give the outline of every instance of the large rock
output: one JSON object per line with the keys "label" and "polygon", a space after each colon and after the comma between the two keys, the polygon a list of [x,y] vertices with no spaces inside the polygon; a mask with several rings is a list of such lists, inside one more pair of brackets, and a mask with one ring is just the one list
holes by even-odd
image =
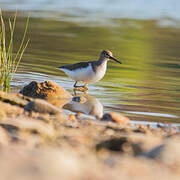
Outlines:
{"label": "large rock", "polygon": [[94,116],[98,119],[100,119],[103,115],[103,106],[100,102],[99,100],[92,96],[88,94],[81,93],[76,96],[72,98],[72,101],[65,105],[64,108],[74,112],[80,112],[85,114]]}
{"label": "large rock", "polygon": [[32,97],[35,98],[47,99],[52,97],[65,98],[71,98],[71,94],[68,92],[63,88],[57,84],[53,82],[49,81],[44,81],[46,82],[39,83],[35,81],[32,81],[32,82],[20,90],[20,93],[26,96]]}
{"label": "large rock", "polygon": [[33,111],[41,113],[46,113],[54,115],[62,112],[61,111],[61,110],[55,106],[51,104],[44,100],[40,99],[36,99],[36,100],[30,102],[26,105],[24,109],[28,111]]}

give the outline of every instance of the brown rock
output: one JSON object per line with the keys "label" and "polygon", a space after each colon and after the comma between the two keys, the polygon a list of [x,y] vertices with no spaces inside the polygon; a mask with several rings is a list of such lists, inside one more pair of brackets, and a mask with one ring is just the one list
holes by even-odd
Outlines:
{"label": "brown rock", "polygon": [[46,113],[54,115],[60,113],[61,111],[60,109],[51,104],[44,100],[40,99],[36,99],[36,100],[30,102],[26,105],[24,109],[28,111],[33,111],[41,113]]}
{"label": "brown rock", "polygon": [[117,112],[113,112],[105,114],[104,114],[101,120],[106,121],[112,121],[123,124],[130,124],[130,122],[129,118],[128,118],[125,116]]}
{"label": "brown rock", "polygon": [[35,98],[39,98],[46,99],[51,97],[55,97],[55,96],[60,98],[71,98],[70,92],[69,94],[64,88],[63,88],[57,84],[53,82],[49,81],[44,81],[46,82],[39,83],[35,81],[32,81],[32,82],[20,90],[20,93],[26,96],[32,97]]}

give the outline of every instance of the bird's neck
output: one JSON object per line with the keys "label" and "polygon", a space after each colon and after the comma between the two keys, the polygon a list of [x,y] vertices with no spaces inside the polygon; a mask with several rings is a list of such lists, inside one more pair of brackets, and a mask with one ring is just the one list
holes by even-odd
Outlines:
{"label": "bird's neck", "polygon": [[95,72],[96,72],[100,69],[102,69],[102,68],[106,70],[107,63],[107,59],[100,59],[97,61],[93,61],[92,66],[92,67],[94,71]]}
{"label": "bird's neck", "polygon": [[98,65],[107,64],[107,61],[110,59],[106,58],[102,58],[104,59],[99,59],[97,62]]}
{"label": "bird's neck", "polygon": [[97,67],[98,69],[101,68],[99,69],[103,68],[104,69],[105,68],[106,70],[107,64],[108,59],[104,59],[102,60],[98,60],[97,63]]}

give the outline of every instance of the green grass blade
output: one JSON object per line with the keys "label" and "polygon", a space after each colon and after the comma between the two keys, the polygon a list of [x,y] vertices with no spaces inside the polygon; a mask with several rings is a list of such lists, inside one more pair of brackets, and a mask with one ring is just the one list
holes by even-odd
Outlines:
{"label": "green grass blade", "polygon": [[10,86],[15,73],[16,73],[18,67],[24,53],[24,52],[28,45],[29,41],[29,38],[26,43],[25,40],[27,33],[29,22],[29,16],[27,19],[26,26],[25,24],[25,29],[21,42],[20,46],[16,54],[15,53],[15,58],[13,55],[13,43],[14,33],[17,15],[17,10],[15,14],[12,22],[10,18],[9,19],[10,38],[10,39],[8,47],[6,52],[6,36],[5,25],[2,14],[1,9],[0,10],[0,24],[1,22],[0,31],[0,85],[2,86],[3,90],[4,91],[8,91],[10,90]]}
{"label": "green grass blade", "polygon": [[11,83],[12,81],[12,80],[17,69],[21,60],[25,50],[27,47],[30,40],[29,38],[28,40],[22,49],[21,54],[20,52],[20,56],[13,71],[12,72],[10,80]]}
{"label": "green grass blade", "polygon": [[28,16],[27,20],[24,33],[22,40],[21,39],[21,44],[19,48],[17,53],[16,54],[15,59],[14,57],[14,62],[16,62],[16,60],[23,46],[27,32],[28,27],[29,23],[29,18]]}

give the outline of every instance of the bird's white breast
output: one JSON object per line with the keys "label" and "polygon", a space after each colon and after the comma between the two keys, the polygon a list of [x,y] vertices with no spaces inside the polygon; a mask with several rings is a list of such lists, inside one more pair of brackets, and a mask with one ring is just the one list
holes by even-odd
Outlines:
{"label": "bird's white breast", "polygon": [[104,76],[106,72],[107,66],[107,61],[106,61],[102,64],[101,65],[97,70],[95,74],[94,81],[95,82],[96,82],[102,79]]}
{"label": "bird's white breast", "polygon": [[63,71],[71,78],[76,81],[88,83],[91,83],[96,82],[103,78],[104,75],[106,71],[106,68],[107,62],[105,62],[100,66],[102,67],[98,68],[96,72],[94,72],[90,62],[89,65],[85,68],[79,68],[75,70],[72,71],[67,69],[60,69]]}

